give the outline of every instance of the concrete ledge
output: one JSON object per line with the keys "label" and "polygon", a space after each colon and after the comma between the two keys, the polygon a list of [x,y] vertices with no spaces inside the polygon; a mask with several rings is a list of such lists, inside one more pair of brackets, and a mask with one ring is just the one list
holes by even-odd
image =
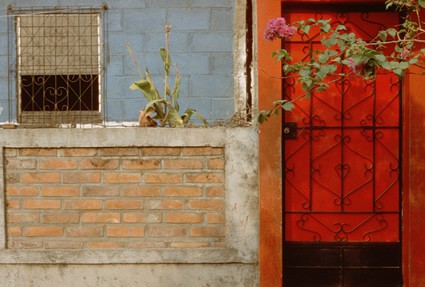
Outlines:
{"label": "concrete ledge", "polygon": [[54,265],[21,265],[1,266],[0,273],[0,279],[2,286],[17,287],[73,287],[77,286],[92,287],[142,287],[235,287],[250,287],[259,286],[259,278],[258,265],[250,264],[160,264],[145,265],[141,264],[77,265],[67,265],[58,264]]}

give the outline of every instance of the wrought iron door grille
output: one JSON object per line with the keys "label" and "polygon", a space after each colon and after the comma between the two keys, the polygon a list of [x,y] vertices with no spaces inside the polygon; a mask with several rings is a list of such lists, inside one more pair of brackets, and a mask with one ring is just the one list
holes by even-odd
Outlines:
{"label": "wrought iron door grille", "polygon": [[[315,93],[310,98],[297,101],[294,111],[285,114],[285,122],[297,122],[297,140],[284,140],[285,241],[303,242],[398,242],[400,238],[400,171],[401,105],[400,82],[397,76],[377,71],[375,80],[364,80],[360,77],[349,77],[335,78],[335,83],[329,87],[326,93]],[[321,13],[315,12],[307,15],[323,19],[333,18],[332,26],[343,24],[364,39],[372,39],[382,27],[398,23],[398,14],[375,12],[367,13]],[[295,61],[310,61],[310,51],[321,49],[320,38],[314,32],[309,40],[298,35],[285,43],[285,48],[289,50]],[[296,84],[297,78],[285,78],[283,95],[287,99],[296,99],[302,92]],[[288,22],[293,22],[308,16],[304,13],[291,13],[286,16]]]}
{"label": "wrought iron door grille", "polygon": [[51,9],[14,9],[10,8],[9,12],[15,15],[14,31],[16,47],[16,74],[18,117],[19,122],[24,125],[39,126],[54,126],[65,123],[96,123],[101,122],[102,107],[103,65],[102,22],[102,10],[93,8],[57,8]]}

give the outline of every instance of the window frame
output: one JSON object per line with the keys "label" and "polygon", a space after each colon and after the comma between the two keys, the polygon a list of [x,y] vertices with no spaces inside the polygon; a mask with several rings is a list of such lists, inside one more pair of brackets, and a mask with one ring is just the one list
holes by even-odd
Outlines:
{"label": "window frame", "polygon": [[[106,57],[107,15],[106,11],[109,8],[105,5],[96,7],[90,6],[66,7],[62,6],[52,7],[8,7],[8,23],[9,39],[8,43],[9,57],[9,111],[13,111],[13,106],[15,106],[15,115],[10,115],[11,118],[15,117],[20,126],[27,127],[59,127],[65,125],[74,126],[78,124],[100,124],[105,122],[106,94]],[[21,17],[40,14],[53,15],[61,14],[72,15],[96,14],[98,17],[98,35],[94,36],[99,38],[97,48],[98,67],[97,94],[97,100],[98,108],[91,110],[76,110],[36,111],[24,111],[21,107],[21,90],[20,79],[21,73],[18,58],[19,43],[18,24],[18,18]]]}

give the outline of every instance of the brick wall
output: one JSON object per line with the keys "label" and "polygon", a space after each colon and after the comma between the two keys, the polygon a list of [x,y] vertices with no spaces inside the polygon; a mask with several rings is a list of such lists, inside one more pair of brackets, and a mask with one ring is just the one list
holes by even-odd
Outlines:
{"label": "brick wall", "polygon": [[8,249],[68,249],[157,248],[225,247],[224,147],[118,147],[114,148],[4,148],[4,162],[6,205],[6,241]]}

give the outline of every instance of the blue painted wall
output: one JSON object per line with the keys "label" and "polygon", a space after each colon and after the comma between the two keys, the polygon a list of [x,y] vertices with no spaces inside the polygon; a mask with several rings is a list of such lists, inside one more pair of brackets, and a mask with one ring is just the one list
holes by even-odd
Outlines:
{"label": "blue painted wall", "polygon": [[[93,5],[98,6],[107,5],[106,42],[107,47],[106,76],[106,115],[108,121],[137,121],[138,112],[146,103],[141,94],[128,88],[131,83],[138,79],[138,73],[126,48],[126,41],[130,44],[143,70],[147,67],[157,82],[162,87],[162,63],[158,52],[159,48],[165,46],[164,24],[169,23],[172,27],[170,38],[170,47],[172,62],[177,64],[182,75],[181,108],[192,107],[196,109],[210,120],[227,119],[233,112],[233,32],[234,0],[123,0],[119,1],[67,0],[20,0],[10,1],[0,0],[0,105],[4,107],[0,122],[9,119],[7,94],[8,82],[8,48],[7,7],[10,3],[13,7],[44,6],[60,6]],[[13,120],[16,107],[13,101],[11,109]],[[16,93],[12,83],[12,97]]]}

